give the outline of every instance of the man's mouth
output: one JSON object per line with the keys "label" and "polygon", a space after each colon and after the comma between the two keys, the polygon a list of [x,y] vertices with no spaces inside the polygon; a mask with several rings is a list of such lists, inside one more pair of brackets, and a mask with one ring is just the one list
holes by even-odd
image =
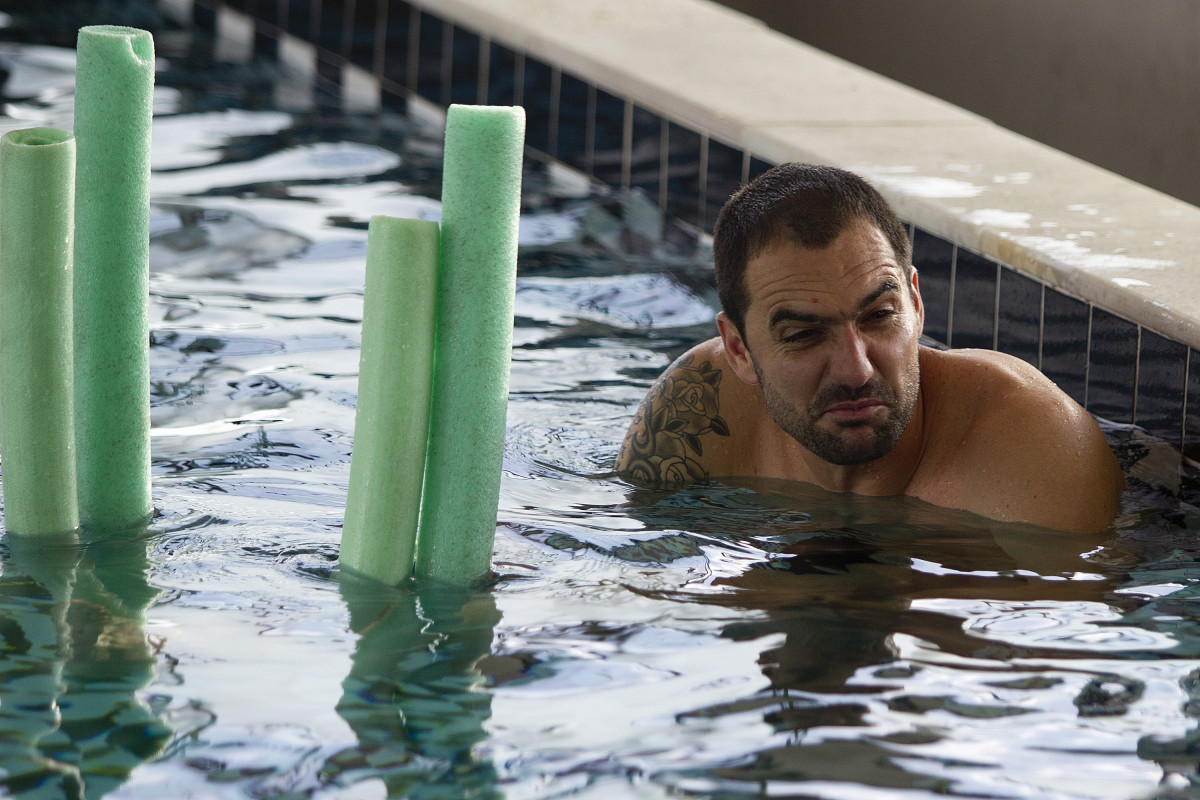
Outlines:
{"label": "man's mouth", "polygon": [[836,422],[843,425],[849,425],[865,423],[871,421],[880,410],[887,408],[886,404],[878,398],[866,398],[858,400],[839,402],[828,407],[824,413],[829,416]]}

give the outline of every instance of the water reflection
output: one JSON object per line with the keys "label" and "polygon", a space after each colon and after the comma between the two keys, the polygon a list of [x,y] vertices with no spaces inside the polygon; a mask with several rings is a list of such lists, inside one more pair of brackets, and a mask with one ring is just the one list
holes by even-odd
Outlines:
{"label": "water reflection", "polygon": [[457,797],[501,797],[494,787],[496,775],[490,760],[475,750],[486,739],[485,724],[491,715],[491,695],[479,663],[490,654],[494,628],[501,618],[491,594],[428,584],[398,590],[342,571],[339,584],[350,612],[350,628],[360,636],[336,711],[353,729],[359,745],[334,754],[321,771],[336,784],[349,784],[373,778],[384,782],[388,797],[426,798]]}
{"label": "water reflection", "polygon": [[172,733],[156,711],[138,695],[155,676],[156,650],[145,631],[145,611],[158,592],[146,582],[148,564],[145,539],[128,538],[81,546],[72,538],[30,540],[10,533],[4,536],[0,582],[0,634],[3,644],[0,675],[0,786],[17,796],[99,798],[122,785],[136,767],[160,754]]}
{"label": "water reflection", "polygon": [[[762,641],[759,666],[770,687],[738,702],[697,708],[684,718],[734,719],[752,709],[784,740],[725,761],[675,772],[672,782],[690,791],[739,793],[770,784],[772,792],[795,791],[833,797],[864,789],[964,793],[976,769],[1011,768],[1002,747],[968,755],[959,742],[979,734],[994,738],[1019,721],[1055,712],[1046,689],[1074,694],[1072,712],[1080,718],[1122,716],[1142,699],[1145,681],[1112,665],[1172,653],[1181,644],[1168,625],[1128,624],[1116,604],[1132,581],[1114,531],[1089,537],[1067,536],[1026,526],[1002,524],[900,498],[859,498],[781,481],[737,481],[736,485],[699,487],[675,493],[632,492],[626,511],[667,540],[680,536],[674,527],[686,525],[708,552],[709,573],[673,589],[631,585],[641,595],[740,610],[747,616],[724,626],[722,637],[741,642]],[[1164,762],[1193,746],[1194,734],[1184,740],[1141,743],[1139,756]],[[739,558],[717,558],[715,544]],[[651,538],[646,554],[663,554]]]}
{"label": "water reflection", "polygon": [[[1200,797],[1200,726],[1179,737],[1169,737],[1150,735],[1140,737],[1137,744],[1137,753],[1140,758],[1155,762],[1162,768],[1164,775],[1161,785],[1162,792],[1158,797]],[[1180,682],[1187,698],[1182,710],[1185,715],[1193,719],[1200,717],[1200,668],[1189,672]]]}

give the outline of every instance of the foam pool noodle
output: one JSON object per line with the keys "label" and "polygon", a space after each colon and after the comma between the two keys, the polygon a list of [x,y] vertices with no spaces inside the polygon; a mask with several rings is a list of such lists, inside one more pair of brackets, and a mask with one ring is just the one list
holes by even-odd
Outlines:
{"label": "foam pool noodle", "polygon": [[0,140],[0,456],[3,460],[2,484],[5,530],[16,534],[35,535],[70,532],[78,527],[75,472],[72,379],[72,261],[75,143],[70,133],[51,127],[7,132]]}
{"label": "foam pool noodle", "polygon": [[77,50],[75,133],[77,147],[74,311],[76,440],[79,507],[83,529],[95,532],[128,528],[146,522],[152,511],[150,490],[148,317],[149,211],[150,152],[154,59],[152,35],[143,30],[114,26],[91,26],[80,29]]}
{"label": "foam pool noodle", "polygon": [[478,581],[490,571],[501,475],[510,370],[525,113],[521,108],[452,105],[448,111],[445,138],[442,202],[441,263],[438,284],[437,326],[429,444],[417,546],[416,576],[462,585]]}
{"label": "foam pool noodle", "polygon": [[376,216],[369,223],[359,381],[352,463],[340,558],[342,564],[355,572],[393,586],[412,574],[427,441],[435,327],[434,320],[439,251],[439,228],[436,222]]}

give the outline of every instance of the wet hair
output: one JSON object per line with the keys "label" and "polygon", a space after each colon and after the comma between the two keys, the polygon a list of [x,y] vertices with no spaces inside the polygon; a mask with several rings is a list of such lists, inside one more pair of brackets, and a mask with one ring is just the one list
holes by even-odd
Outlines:
{"label": "wet hair", "polygon": [[740,332],[744,333],[744,321],[750,298],[745,283],[745,273],[748,262],[775,243],[785,241],[807,249],[825,249],[853,222],[862,220],[877,226],[889,242],[906,278],[911,272],[911,245],[906,227],[876,189],[859,176],[838,168],[810,164],[786,163],[769,170],[736,192],[722,208],[714,230],[713,243],[718,297],[725,312]]}

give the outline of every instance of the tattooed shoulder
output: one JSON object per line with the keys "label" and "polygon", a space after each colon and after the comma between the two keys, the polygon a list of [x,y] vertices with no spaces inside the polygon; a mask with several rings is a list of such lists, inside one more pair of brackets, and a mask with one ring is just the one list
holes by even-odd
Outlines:
{"label": "tattooed shoulder", "polygon": [[702,463],[705,443],[715,436],[728,436],[730,431],[720,412],[720,385],[723,373],[707,360],[701,360],[691,352],[674,363],[651,389],[636,413],[618,457],[617,469],[632,482],[642,485],[665,486],[680,486],[707,479],[708,473]]}

